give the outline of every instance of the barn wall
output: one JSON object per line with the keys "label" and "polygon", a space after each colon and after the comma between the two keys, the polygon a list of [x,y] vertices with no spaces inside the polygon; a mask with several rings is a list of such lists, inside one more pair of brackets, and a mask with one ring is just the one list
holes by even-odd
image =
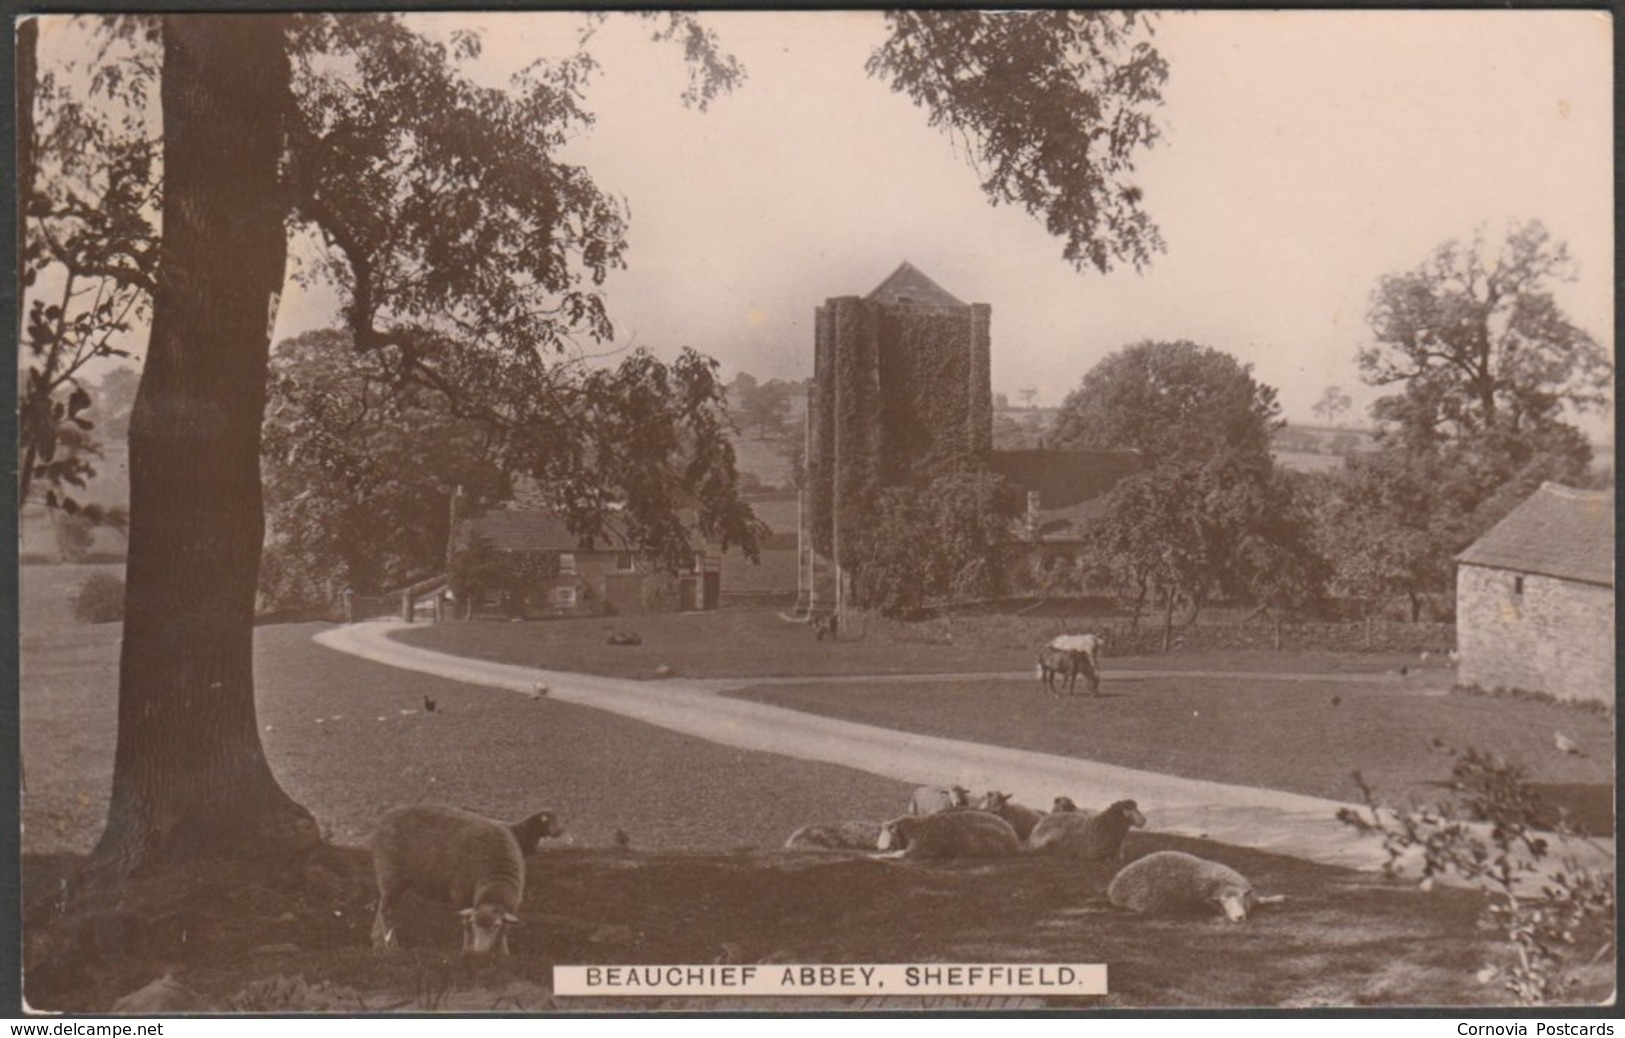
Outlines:
{"label": "barn wall", "polygon": [[1611,704],[1615,701],[1614,598],[1613,589],[1524,573],[1522,595],[1515,591],[1515,572],[1462,564],[1457,579],[1458,678],[1461,683],[1492,690],[1501,688],[1545,692],[1563,699],[1597,700]]}

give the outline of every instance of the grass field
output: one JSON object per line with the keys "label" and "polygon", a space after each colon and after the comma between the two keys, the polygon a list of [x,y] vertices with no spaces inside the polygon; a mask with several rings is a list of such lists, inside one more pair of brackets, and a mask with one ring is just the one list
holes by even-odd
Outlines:
{"label": "grass field", "polygon": [[[1595,713],[1557,705],[1408,688],[1400,683],[1371,684],[1245,681],[1215,678],[1159,678],[1104,682],[1101,696],[1051,697],[1035,681],[909,682],[777,685],[735,693],[743,698],[868,724],[1104,762],[1161,773],[1273,789],[1357,803],[1361,795],[1351,776],[1357,769],[1381,794],[1396,799],[1437,800],[1454,761],[1433,744],[1488,749],[1528,768],[1532,781],[1554,788],[1594,834],[1613,833],[1613,720]],[[1588,748],[1585,758],[1558,752],[1553,745],[1555,730],[1562,730]]]}
{"label": "grass field", "polygon": [[[969,626],[961,639],[939,622],[931,640],[914,640],[915,631],[886,621],[866,621],[836,642],[817,642],[807,625],[783,620],[773,610],[741,607],[705,613],[510,623],[494,621],[424,625],[397,636],[406,643],[448,652],[536,667],[626,677],[645,677],[663,664],[688,677],[737,678],[880,674],[1030,672],[1035,651],[1024,639],[1000,630],[997,644],[981,642]],[[1265,651],[1230,651],[1219,653],[1191,652],[1107,660],[1108,669],[1224,669],[1262,671],[1382,672],[1421,666],[1414,655],[1385,653],[1280,653]],[[616,630],[636,631],[644,641],[638,646],[609,646],[606,637]],[[1053,634],[1052,621],[1035,621],[1030,627],[1033,646]]]}
{"label": "grass field", "polygon": [[[319,625],[262,626],[255,636],[259,718],[268,759],[280,780],[317,818],[337,846],[299,868],[271,872],[217,862],[154,877],[115,892],[63,903],[60,893],[104,818],[114,739],[118,627],[67,624],[60,591],[83,574],[60,566],[24,569],[22,727],[30,790],[24,800],[24,964],[31,1004],[70,1011],[104,1011],[117,996],[169,971],[196,993],[200,1008],[276,1011],[631,1009],[633,1004],[560,1005],[545,982],[553,963],[648,962],[1100,961],[1110,964],[1112,995],[1086,1004],[1114,1007],[1504,1005],[1505,993],[1474,981],[1474,970],[1504,953],[1473,924],[1483,902],[1474,892],[1440,888],[1428,894],[1341,869],[1147,831],[1130,837],[1131,856],[1175,846],[1240,867],[1261,890],[1289,896],[1240,927],[1214,919],[1145,918],[1107,910],[1100,895],[1116,864],[1046,860],[910,863],[777,852],[786,834],[806,822],[885,817],[901,811],[909,785],[840,768],[721,747],[588,709],[452,683],[343,657],[309,642]],[[387,805],[418,800],[447,801],[508,818],[549,806],[566,821],[567,841],[534,857],[512,958],[480,961],[456,956],[457,924],[445,905],[408,900],[404,955],[378,958],[366,947],[373,892],[366,852],[355,848]],[[643,626],[656,648],[724,646],[730,634],[789,629],[811,659],[824,649],[801,629],[730,610],[708,617],[723,626]],[[569,624],[465,624],[442,629],[528,641]],[[637,1005],[659,1009],[836,1008],[829,1003],[747,1004],[695,1000]],[[965,1008],[963,1003],[897,1000],[862,1009]],[[991,662],[969,647],[940,662],[986,669]],[[1610,978],[1598,971],[1578,998],[1603,998]],[[895,646],[902,667],[915,658]]]}

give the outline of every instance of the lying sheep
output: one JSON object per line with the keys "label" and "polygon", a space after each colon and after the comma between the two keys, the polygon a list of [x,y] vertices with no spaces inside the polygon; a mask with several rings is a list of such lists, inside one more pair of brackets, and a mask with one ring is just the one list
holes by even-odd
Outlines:
{"label": "lying sheep", "polygon": [[1044,817],[1044,813],[1011,801],[1011,794],[989,790],[977,804],[979,809],[995,814],[1007,822],[1015,831],[1019,839],[1026,841],[1039,821]]}
{"label": "lying sheep", "polygon": [[879,822],[859,821],[816,824],[805,826],[793,833],[784,845],[786,850],[851,850],[872,851],[876,849],[882,826]]}
{"label": "lying sheep", "polygon": [[1075,813],[1079,810],[1074,802],[1070,797],[1064,796],[1056,796],[1052,804],[1051,813]]}
{"label": "lying sheep", "polygon": [[906,816],[884,823],[875,846],[885,857],[919,859],[979,858],[1012,856],[1020,852],[1021,843],[1014,829],[1000,817],[985,811],[960,809],[944,811],[922,816]]}
{"label": "lying sheep", "polygon": [[969,806],[969,790],[962,786],[954,785],[949,787],[922,787],[916,790],[912,796],[908,811],[912,815],[928,815],[941,811]]}
{"label": "lying sheep", "polygon": [[1282,901],[1282,896],[1258,897],[1246,877],[1228,866],[1178,851],[1159,851],[1139,859],[1120,870],[1108,886],[1107,895],[1112,905],[1144,913],[1211,913],[1217,907],[1230,922],[1244,921],[1254,904]]}
{"label": "lying sheep", "polygon": [[515,837],[522,856],[527,857],[535,853],[542,838],[555,838],[564,835],[564,829],[552,812],[543,811],[532,815],[524,820],[509,827]]}
{"label": "lying sheep", "polygon": [[[520,923],[516,911],[522,899],[525,874],[520,845],[513,827],[458,808],[436,805],[412,805],[391,810],[384,815],[370,842],[379,892],[378,908],[371,935],[375,949],[387,951],[398,947],[391,912],[404,892],[410,891],[430,900],[447,901],[460,910],[464,927],[463,951],[483,953],[498,949],[507,955],[507,929]],[[529,818],[520,824],[534,830]]]}
{"label": "lying sheep", "polygon": [[1134,800],[1120,800],[1099,814],[1084,812],[1059,812],[1046,815],[1035,826],[1028,840],[1029,847],[1035,852],[1095,860],[1102,860],[1122,857],[1126,836],[1131,828],[1144,827],[1147,821]]}

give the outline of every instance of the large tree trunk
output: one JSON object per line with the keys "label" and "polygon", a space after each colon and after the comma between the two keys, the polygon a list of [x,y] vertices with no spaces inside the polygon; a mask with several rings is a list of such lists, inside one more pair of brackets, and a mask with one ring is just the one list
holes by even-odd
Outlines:
{"label": "large tree trunk", "polygon": [[131,512],[124,635],[120,667],[118,739],[108,826],[93,856],[93,867],[123,875],[147,865],[211,855],[246,856],[271,862],[320,842],[313,818],[278,786],[265,759],[256,719],[251,663],[255,594],[264,526],[259,461],[271,321],[284,277],[286,203],[277,177],[291,93],[283,20],[278,16],[182,15],[165,18],[162,92],[165,181],[161,265],[150,342],[129,435]]}

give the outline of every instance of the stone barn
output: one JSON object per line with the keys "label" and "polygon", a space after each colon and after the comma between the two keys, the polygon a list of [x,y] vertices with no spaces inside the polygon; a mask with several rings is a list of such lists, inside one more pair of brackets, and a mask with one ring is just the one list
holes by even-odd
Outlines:
{"label": "stone barn", "polygon": [[1548,482],[1457,557],[1457,601],[1458,679],[1461,684],[1483,688],[1543,692],[1566,700],[1592,700],[1615,704],[1614,503],[1612,491],[1588,491]]}

